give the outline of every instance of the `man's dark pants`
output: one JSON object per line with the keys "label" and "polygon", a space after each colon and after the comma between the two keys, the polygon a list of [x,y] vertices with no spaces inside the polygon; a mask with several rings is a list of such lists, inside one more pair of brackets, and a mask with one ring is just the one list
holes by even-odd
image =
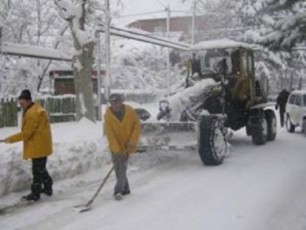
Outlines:
{"label": "man's dark pants", "polygon": [[281,109],[279,110],[280,118],[280,122],[282,128],[284,126],[285,116],[284,118],[285,113],[285,109]]}
{"label": "man's dark pants", "polygon": [[51,192],[52,194],[52,186],[53,182],[51,177],[48,172],[46,167],[47,161],[47,157],[43,157],[43,158],[32,159],[32,166],[33,182],[31,188],[33,196],[34,195],[39,197],[41,192],[45,191],[46,192]]}

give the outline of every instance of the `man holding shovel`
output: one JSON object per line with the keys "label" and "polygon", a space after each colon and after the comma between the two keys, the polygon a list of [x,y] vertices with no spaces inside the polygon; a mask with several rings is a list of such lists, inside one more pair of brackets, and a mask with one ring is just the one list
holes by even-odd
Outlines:
{"label": "man holding shovel", "polygon": [[137,114],[132,107],[124,104],[122,96],[119,94],[112,94],[109,98],[110,106],[107,110],[104,116],[105,121],[104,126],[105,133],[109,144],[109,148],[112,155],[112,159],[117,180],[114,190],[114,198],[117,200],[121,200],[124,195],[130,194],[130,190],[128,181],[126,173],[129,155],[136,152],[137,145],[139,138],[141,130],[140,121]]}

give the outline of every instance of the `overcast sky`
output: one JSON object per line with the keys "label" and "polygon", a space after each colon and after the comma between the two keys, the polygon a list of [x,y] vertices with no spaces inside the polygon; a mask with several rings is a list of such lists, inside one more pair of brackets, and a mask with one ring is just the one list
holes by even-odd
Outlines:
{"label": "overcast sky", "polygon": [[118,24],[122,25],[130,23],[138,19],[148,18],[165,17],[166,17],[166,12],[157,13],[153,14],[141,15],[136,15],[139,14],[157,11],[164,11],[166,6],[169,5],[171,10],[176,11],[185,11],[183,12],[174,12],[173,11],[172,16],[182,15],[186,15],[190,9],[191,8],[190,3],[182,3],[182,0],[121,0],[123,7],[120,9],[121,15],[132,15],[136,14],[135,16],[123,17],[119,19],[114,18],[113,20],[114,24]]}

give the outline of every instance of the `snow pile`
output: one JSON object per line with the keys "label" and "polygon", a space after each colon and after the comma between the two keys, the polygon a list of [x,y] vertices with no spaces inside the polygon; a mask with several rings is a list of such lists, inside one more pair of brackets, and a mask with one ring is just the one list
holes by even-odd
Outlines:
{"label": "snow pile", "polygon": [[179,121],[180,119],[181,114],[186,107],[192,104],[192,98],[194,98],[200,95],[207,87],[215,85],[217,83],[212,79],[205,79],[198,82],[193,86],[185,89],[185,90],[170,97],[168,101],[170,106],[171,112],[171,120],[174,121]]}
{"label": "snow pile", "polygon": [[[102,124],[94,124],[87,120],[84,119],[79,122],[56,124],[52,125],[52,128],[54,147],[53,155],[48,158],[48,164],[47,166],[50,173],[55,181],[66,178],[69,178],[93,169],[101,168],[110,159],[109,155],[105,149],[106,145],[102,135]],[[11,192],[29,188],[32,179],[31,170],[31,161],[22,161],[22,144],[5,145],[1,143],[0,158],[0,197]],[[18,132],[19,129],[15,128],[7,128],[3,129],[0,129],[0,134],[1,138],[12,134]]]}

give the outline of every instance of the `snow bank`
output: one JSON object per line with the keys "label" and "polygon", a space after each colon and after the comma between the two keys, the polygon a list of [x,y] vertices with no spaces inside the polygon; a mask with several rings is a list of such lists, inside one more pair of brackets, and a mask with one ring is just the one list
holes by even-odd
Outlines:
{"label": "snow bank", "polygon": [[[94,169],[100,168],[104,166],[105,162],[109,161],[110,157],[105,147],[107,146],[102,135],[102,123],[95,124],[85,119],[84,119],[79,122],[56,124],[52,125],[52,129],[54,145],[54,152],[48,159],[48,169],[50,173],[55,181],[66,178],[69,178],[88,171]],[[18,191],[29,188],[32,179],[31,170],[31,161],[26,161],[22,160],[22,143],[9,145],[1,144],[0,155],[0,197],[11,192]],[[4,129],[0,129],[0,137],[2,138],[20,131],[18,128],[6,128]]]}

